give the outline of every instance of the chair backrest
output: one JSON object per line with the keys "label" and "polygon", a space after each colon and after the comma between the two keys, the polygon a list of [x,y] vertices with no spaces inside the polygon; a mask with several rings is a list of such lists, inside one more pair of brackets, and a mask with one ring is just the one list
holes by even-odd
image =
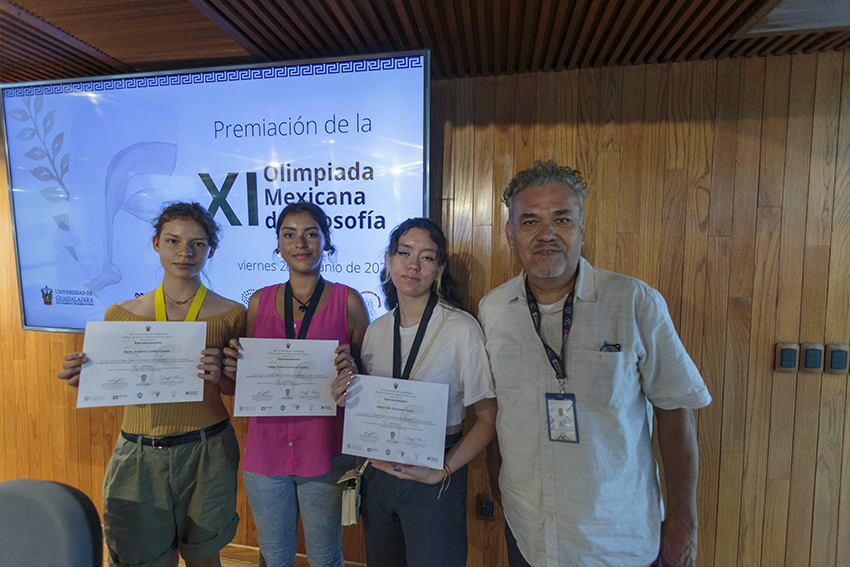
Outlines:
{"label": "chair backrest", "polygon": [[85,566],[103,567],[103,538],[99,515],[93,503],[84,493],[73,487],[57,482],[29,479],[15,479],[0,483],[0,567],[47,565],[58,567]]}

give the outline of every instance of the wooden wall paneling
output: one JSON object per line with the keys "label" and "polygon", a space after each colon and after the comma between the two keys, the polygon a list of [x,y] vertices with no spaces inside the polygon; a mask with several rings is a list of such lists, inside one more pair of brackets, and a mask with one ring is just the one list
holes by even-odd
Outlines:
{"label": "wooden wall paneling", "polygon": [[438,221],[442,218],[441,202],[444,169],[450,166],[450,160],[444,160],[444,139],[443,134],[446,127],[444,109],[446,98],[444,91],[448,88],[449,82],[431,80],[429,97],[430,113],[429,118],[428,179],[429,185],[428,208],[428,217]]}
{"label": "wooden wall paneling", "polygon": [[44,332],[44,336],[38,336],[40,344],[33,344],[39,352],[34,359],[30,358],[30,372],[34,371],[32,378],[37,385],[37,391],[35,400],[31,400],[31,418],[35,424],[38,438],[37,444],[43,449],[39,458],[41,462],[40,473],[40,478],[56,478],[55,461],[47,449],[52,446],[54,437],[53,430],[53,421],[50,417],[52,413],[52,387],[54,362],[44,355],[49,352],[50,337]]}
{"label": "wooden wall paneling", "polygon": [[614,270],[617,262],[617,250],[618,238],[617,227],[619,183],[619,166],[620,152],[614,151],[600,152],[597,158],[598,162],[598,170],[595,194],[595,205],[596,209],[594,225],[587,228],[584,241],[594,243],[592,247],[594,251],[594,265],[604,270]]}
{"label": "wooden wall paneling", "polygon": [[711,183],[711,198],[709,218],[709,236],[732,236],[733,204],[737,142],[737,127],[740,84],[742,63],[742,59],[724,59],[717,62],[717,85],[715,95],[715,130]]}
{"label": "wooden wall paneling", "polygon": [[788,530],[789,537],[786,543],[786,566],[809,565],[811,546],[814,482],[817,454],[817,442],[819,420],[821,375],[798,374],[794,434],[793,454],[790,487]]}
{"label": "wooden wall paneling", "polygon": [[701,367],[701,356],[705,299],[708,225],[710,205],[710,193],[713,157],[714,119],[716,72],[716,64],[713,60],[691,64],[692,86],[689,94],[691,113],[688,132],[687,197],[685,224],[684,257],[682,304],[682,323],[679,330],[683,343],[696,365]]}
{"label": "wooden wall paneling", "polygon": [[[842,472],[841,467],[842,448],[844,444],[845,401],[847,385],[845,376],[824,374],[822,384],[816,470],[811,550],[811,565],[836,565],[837,556],[839,500],[835,496],[840,490]],[[845,540],[849,534],[844,534]]]}
{"label": "wooden wall paneling", "polygon": [[640,249],[641,239],[639,233],[625,232],[619,232],[616,236],[616,263],[612,271],[640,279],[639,271],[640,269]]}
{"label": "wooden wall paneling", "polygon": [[[845,51],[843,65],[842,90],[839,132],[839,147],[837,161],[830,271],[826,332],[826,341],[850,344],[850,58]],[[850,450],[847,446],[850,439],[850,398],[845,394],[844,444],[842,457],[841,484],[838,492],[839,506],[838,538],[836,566],[850,564],[850,533]]]}
{"label": "wooden wall paneling", "polygon": [[491,236],[491,281],[494,287],[509,279],[515,275],[512,266],[512,254],[505,236],[505,227],[508,220],[508,210],[501,201],[502,194],[515,173],[514,159],[516,107],[516,76],[497,77],[494,87],[496,92],[494,156],[493,173],[493,192],[491,196],[493,211],[492,215],[493,221]]}
{"label": "wooden wall paneling", "polygon": [[[536,115],[537,92],[535,75],[521,75],[516,77],[516,96],[514,136],[514,170],[512,176],[520,171],[530,168],[538,157],[535,152],[534,119]],[[518,273],[521,268],[513,255],[512,258],[512,273]]]}
{"label": "wooden wall paneling", "polygon": [[780,208],[758,208],[757,217],[755,252],[757,266],[754,274],[750,357],[748,373],[747,401],[741,518],[738,565],[756,567],[760,565],[762,530],[764,518],[764,497],[767,457],[768,428],[775,329],[775,309],[777,293],[781,215]]}
{"label": "wooden wall paneling", "polygon": [[702,335],[702,360],[700,370],[713,400],[709,406],[696,411],[700,465],[697,491],[699,531],[698,538],[698,559],[701,566],[714,565],[715,542],[717,527],[718,487],[720,456],[727,318],[729,278],[731,251],[731,239],[727,237],[709,237],[707,247],[704,329]]}
{"label": "wooden wall paneling", "polygon": [[555,160],[560,165],[578,169],[578,126],[579,122],[578,113],[580,82],[578,71],[556,73],[558,80],[557,95],[558,99],[556,136],[555,141]]}
{"label": "wooden wall paneling", "polygon": [[[646,68],[641,65],[623,68],[621,116],[620,173],[617,218],[617,233],[639,233],[641,229],[641,180],[643,141],[643,126],[646,80]],[[635,273],[629,274],[640,278],[639,263],[640,254],[636,254],[633,260],[638,262]]]}
{"label": "wooden wall paneling", "polygon": [[[721,448],[718,502],[718,518],[715,548],[715,566],[724,567],[737,564],[738,550],[737,544],[740,530],[740,508],[742,500],[742,482],[746,419],[746,397],[748,378],[748,362],[751,351],[750,345],[752,310],[752,298],[729,297],[726,336],[726,348],[722,410]],[[730,290],[731,286],[731,242],[730,244]]]}
{"label": "wooden wall paneling", "polygon": [[495,134],[495,78],[474,79],[474,149],[473,153],[474,167],[471,187],[473,207],[472,220],[473,229],[471,257],[466,262],[471,275],[469,291],[471,300],[468,305],[473,314],[477,313],[477,303],[491,288],[491,253],[494,189],[493,185]]}
{"label": "wooden wall paneling", "polygon": [[659,279],[657,288],[665,298],[673,322],[677,330],[681,330],[682,289],[684,262],[685,221],[687,206],[687,169],[669,169],[665,171],[661,229],[662,246],[659,255]]}
{"label": "wooden wall paneling", "polygon": [[[451,203],[454,194],[453,175],[455,167],[452,159],[454,139],[454,126],[457,122],[456,117],[457,111],[458,81],[447,81],[442,83],[439,92],[439,115],[441,119],[441,125],[435,130],[442,138],[442,148],[443,156],[442,171],[436,174],[441,177],[440,182],[436,189],[435,197],[440,199],[440,216],[433,219],[441,222],[442,227],[448,237],[451,231]],[[439,139],[433,142],[438,143]]]}
{"label": "wooden wall paneling", "polygon": [[831,239],[833,194],[838,132],[838,124],[841,90],[842,54],[836,53],[817,54],[817,71],[815,97],[814,119],[812,137],[812,155],[809,185],[809,195],[806,229],[806,244],[810,246],[829,246]]}
{"label": "wooden wall paneling", "polygon": [[668,98],[667,126],[666,165],[667,169],[687,169],[687,153],[689,136],[688,131],[691,99],[690,95],[691,87],[691,75],[692,65],[688,63],[667,64],[670,68],[669,81],[670,96]]}
{"label": "wooden wall paneling", "polygon": [[791,58],[787,57],[767,57],[765,67],[765,88],[759,181],[759,206],[782,206],[783,186],[786,131],[787,131],[790,71]]}
{"label": "wooden wall paneling", "polygon": [[586,232],[588,236],[581,252],[591,263],[595,263],[595,241],[593,237],[596,230],[596,205],[598,198],[598,151],[601,79],[601,71],[597,69],[582,69],[578,71],[579,83],[578,125],[577,140],[577,160],[575,166],[581,173],[588,186],[588,196],[584,204],[584,209]]}
{"label": "wooden wall paneling", "polygon": [[658,288],[660,276],[661,225],[663,216],[666,138],[667,134],[666,121],[667,98],[669,89],[669,65],[651,65],[646,67],[644,120],[642,124],[643,136],[641,167],[641,198],[640,211],[641,241],[640,274],[642,279],[652,287]]}
{"label": "wooden wall paneling", "polygon": [[534,75],[537,83],[537,96],[533,121],[534,127],[534,138],[535,158],[545,162],[555,158],[556,138],[557,102],[557,77],[551,73],[538,73]]}
{"label": "wooden wall paneling", "polygon": [[600,111],[599,120],[600,128],[598,142],[598,152],[616,152],[621,150],[621,115],[623,103],[624,81],[624,67],[607,67],[600,70]]}
{"label": "wooden wall paneling", "polygon": [[457,93],[456,121],[453,130],[453,151],[452,155],[453,167],[453,197],[451,219],[451,236],[447,233],[451,258],[450,262],[453,274],[460,284],[464,307],[469,309],[470,297],[469,292],[470,274],[468,261],[472,253],[473,189],[475,131],[473,110],[475,106],[474,97],[474,79],[459,79]]}

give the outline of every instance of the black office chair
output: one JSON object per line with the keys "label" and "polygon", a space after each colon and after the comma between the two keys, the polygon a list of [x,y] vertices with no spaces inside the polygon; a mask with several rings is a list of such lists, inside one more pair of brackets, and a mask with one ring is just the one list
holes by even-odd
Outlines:
{"label": "black office chair", "polygon": [[62,483],[30,479],[15,479],[0,483],[0,567],[34,567],[38,566],[63,567],[103,567],[103,538],[99,515],[92,501],[80,490]]}

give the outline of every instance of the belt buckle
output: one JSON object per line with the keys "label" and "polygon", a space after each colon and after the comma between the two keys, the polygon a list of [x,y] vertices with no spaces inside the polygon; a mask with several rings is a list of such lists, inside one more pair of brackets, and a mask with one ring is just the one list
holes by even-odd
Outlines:
{"label": "belt buckle", "polygon": [[157,449],[157,450],[161,449],[166,448],[166,445],[162,444],[165,438],[161,437],[155,437],[151,439],[151,445],[153,449]]}

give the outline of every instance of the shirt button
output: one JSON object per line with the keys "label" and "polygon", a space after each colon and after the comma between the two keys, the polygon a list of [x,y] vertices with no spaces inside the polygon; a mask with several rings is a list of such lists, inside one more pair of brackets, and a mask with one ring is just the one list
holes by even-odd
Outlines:
{"label": "shirt button", "polygon": [[293,442],[289,442],[289,446],[291,447],[293,446]]}

